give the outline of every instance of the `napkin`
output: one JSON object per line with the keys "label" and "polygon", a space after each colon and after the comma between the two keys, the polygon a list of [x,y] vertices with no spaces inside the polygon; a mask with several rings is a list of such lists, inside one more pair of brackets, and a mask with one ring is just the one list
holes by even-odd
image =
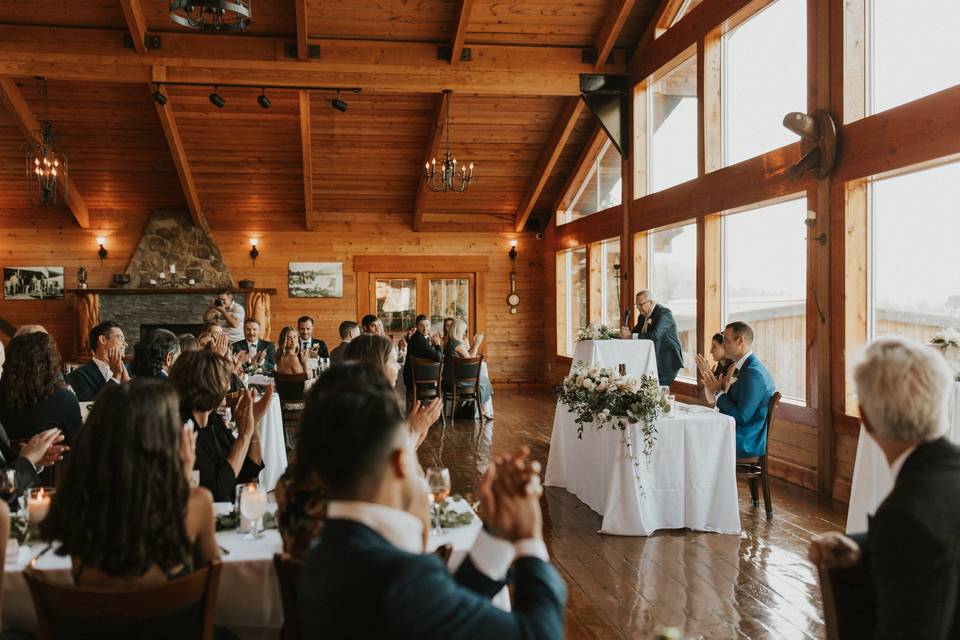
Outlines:
{"label": "napkin", "polygon": [[13,564],[18,560],[20,551],[20,546],[18,542],[15,538],[10,538],[7,543],[5,555],[5,564]]}

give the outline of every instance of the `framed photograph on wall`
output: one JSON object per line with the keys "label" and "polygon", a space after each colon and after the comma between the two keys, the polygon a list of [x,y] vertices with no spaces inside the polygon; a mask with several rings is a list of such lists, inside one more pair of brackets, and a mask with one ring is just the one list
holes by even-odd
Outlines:
{"label": "framed photograph on wall", "polygon": [[294,298],[343,298],[343,262],[289,262],[288,267],[288,296]]}
{"label": "framed photograph on wall", "polygon": [[60,299],[64,298],[64,267],[31,267],[3,267],[4,295],[4,300],[37,300]]}

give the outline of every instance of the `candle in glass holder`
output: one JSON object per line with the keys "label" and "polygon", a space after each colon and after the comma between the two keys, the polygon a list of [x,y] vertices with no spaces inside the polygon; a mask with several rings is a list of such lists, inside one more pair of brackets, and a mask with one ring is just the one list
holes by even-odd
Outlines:
{"label": "candle in glass holder", "polygon": [[155,285],[157,284],[157,280],[155,279],[150,279],[149,282],[151,285]]}
{"label": "candle in glass holder", "polygon": [[166,276],[165,272],[161,271],[162,272],[159,272],[158,276],[160,280],[165,280]]}
{"label": "candle in glass holder", "polygon": [[171,264],[169,267],[169,270],[171,274],[176,274],[176,266],[175,264]]}
{"label": "candle in glass holder", "polygon": [[190,278],[188,282],[188,284],[192,286],[195,285],[195,280],[192,278]]}
{"label": "candle in glass holder", "polygon": [[27,503],[27,517],[29,522],[35,524],[41,522],[46,516],[49,510],[51,499],[50,495],[41,488],[37,490],[31,490]]}

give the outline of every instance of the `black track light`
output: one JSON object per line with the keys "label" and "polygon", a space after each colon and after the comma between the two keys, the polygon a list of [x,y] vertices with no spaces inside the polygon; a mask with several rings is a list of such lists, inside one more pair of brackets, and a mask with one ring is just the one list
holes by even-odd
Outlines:
{"label": "black track light", "polygon": [[261,89],[261,95],[257,99],[258,104],[264,109],[268,109],[271,105],[271,101],[270,101],[265,94],[265,89]]}
{"label": "black track light", "polygon": [[168,99],[166,95],[160,91],[159,87],[153,92],[152,96],[155,102],[162,106],[166,104]]}
{"label": "black track light", "polygon": [[209,95],[209,99],[212,104],[218,108],[223,108],[225,105],[225,99],[220,95],[218,91],[218,87],[215,86],[214,92]]}
{"label": "black track light", "polygon": [[340,92],[338,89],[337,96],[331,102],[331,106],[341,112],[346,112],[348,108],[348,104],[340,98]]}

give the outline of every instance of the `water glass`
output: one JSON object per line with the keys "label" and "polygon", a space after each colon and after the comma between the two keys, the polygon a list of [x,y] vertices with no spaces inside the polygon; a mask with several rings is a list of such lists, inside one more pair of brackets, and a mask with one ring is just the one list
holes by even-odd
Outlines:
{"label": "water glass", "polygon": [[442,535],[443,529],[440,520],[440,508],[451,491],[451,482],[448,468],[436,468],[430,467],[426,473],[426,477],[434,502],[434,527],[430,534],[437,535]]}
{"label": "water glass", "polygon": [[669,417],[673,418],[677,418],[677,405],[676,396],[673,394],[669,394],[667,397],[669,408]]}

